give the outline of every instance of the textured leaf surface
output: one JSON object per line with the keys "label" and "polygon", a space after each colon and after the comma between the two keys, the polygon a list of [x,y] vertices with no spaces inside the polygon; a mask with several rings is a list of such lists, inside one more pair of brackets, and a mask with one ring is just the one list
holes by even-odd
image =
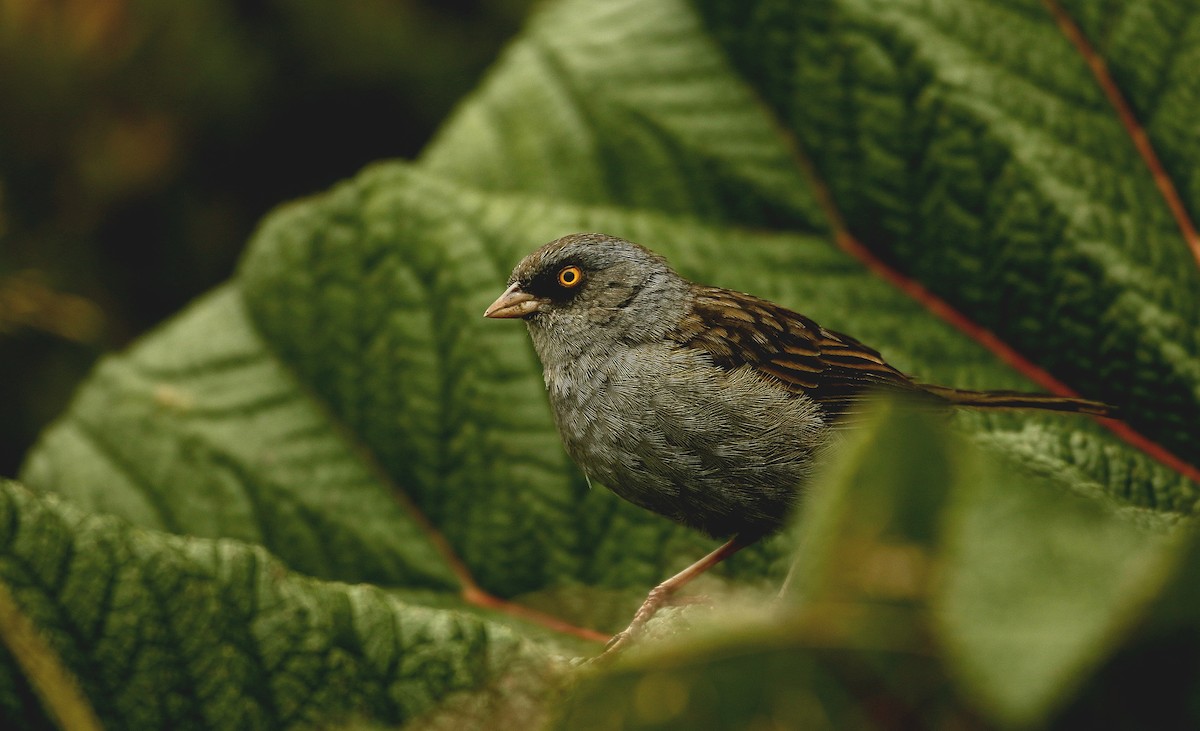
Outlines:
{"label": "textured leaf surface", "polygon": [[25,466],[24,477],[32,485],[66,496],[85,509],[121,515],[145,527],[199,536],[228,537],[263,545],[297,569],[316,576],[415,588],[450,589],[458,586],[452,571],[390,493],[386,482],[309,395],[270,354],[247,321],[238,288],[228,285],[196,303],[174,322],[124,356],[103,362],[71,408],[70,417],[48,434]]}
{"label": "textured leaf surface", "polygon": [[1114,80],[1144,128],[1166,171],[1177,188],[1193,222],[1200,214],[1200,143],[1191,120],[1200,101],[1200,86],[1194,72],[1200,62],[1200,18],[1196,17],[1196,3],[1159,0],[1136,3],[1093,3],[1080,0],[1062,0],[1061,5],[1083,32],[1111,72]]}
{"label": "textured leaf surface", "polygon": [[[361,715],[394,724],[414,719],[467,692],[477,701],[488,697],[487,688],[509,684],[508,700],[550,683],[555,665],[547,656],[509,629],[457,612],[408,605],[371,586],[324,583],[290,573],[263,549],[232,541],[183,538],[132,528],[119,519],[86,514],[53,498],[38,498],[13,482],[0,484],[0,576],[79,680],[102,721],[112,728],[287,728],[312,726]],[[40,709],[26,688],[7,686],[5,718],[34,720]]]}
{"label": "textured leaf surface", "polygon": [[[699,1],[702,11],[731,58],[816,163],[853,233],[1079,390],[1129,408],[1131,423],[1193,461],[1200,420],[1200,269],[1138,152],[1079,55],[1039,0],[969,0],[954,3],[878,0],[830,0],[808,3],[769,0],[740,4]],[[1194,201],[1194,137],[1192,117],[1200,76],[1168,71],[1196,54],[1195,23],[1180,23],[1165,33],[1179,42],[1153,47],[1182,5],[1168,12],[1163,4],[1072,3],[1069,7],[1087,6],[1084,25],[1113,46],[1120,69],[1143,76],[1131,89],[1164,146],[1164,157]],[[1132,40],[1133,27],[1150,31]]]}
{"label": "textured leaf surface", "polygon": [[[21,496],[38,510],[71,515],[48,540],[69,545],[97,525],[145,549],[127,551],[132,566],[163,563],[174,578],[228,574],[224,550],[285,576],[281,613],[364,595],[384,604],[349,642],[351,660],[314,660],[336,684],[358,672],[356,648],[392,643],[387,617],[415,616],[496,633],[544,671],[552,664],[518,634],[571,654],[593,652],[545,628],[498,617],[499,597],[599,631],[621,628],[648,587],[702,555],[713,543],[588,486],[561,451],[525,328],[480,317],[518,259],[541,242],[578,230],[601,230],[650,245],[690,278],[768,297],[880,349],[892,364],[924,380],[967,388],[1034,389],[1026,379],[841,250],[822,195],[826,188],[855,235],[1083,392],[1123,403],[1139,426],[1186,458],[1197,435],[1197,270],[1121,127],[1041,4],[958,2],[702,3],[569,0],[546,7],[416,164],[380,163],[324,194],[281,208],[262,224],[235,279],[126,352],[105,362],[30,456],[21,476],[33,491],[63,494],[77,509]],[[807,519],[801,580],[813,597],[783,627],[716,639],[726,678],[795,678],[728,701],[732,725],[748,720],[735,709],[795,701],[814,714],[833,702],[851,725],[871,702],[858,662],[881,662],[884,698],[912,716],[1041,723],[1082,689],[1070,714],[1096,709],[1088,673],[1119,674],[1146,635],[1131,630],[1149,616],[1171,631],[1194,626],[1187,610],[1174,610],[1179,546],[1160,537],[1174,521],[1196,512],[1200,488],[1083,417],[961,413],[954,429],[1003,466],[979,466],[918,428],[901,447],[860,448]],[[421,715],[421,724],[451,729],[482,714],[521,728],[552,694],[498,676],[491,644],[440,635],[455,663],[483,670],[449,674],[402,645],[357,695],[316,694],[310,712],[389,725]],[[122,667],[95,642],[53,641],[105,718],[153,728],[167,711],[138,716],[117,701]],[[791,563],[792,543],[783,535],[740,554],[696,587],[703,594],[777,586]],[[167,627],[176,615],[221,629],[230,618],[208,599],[207,609],[139,604],[91,636],[140,648],[140,614]],[[884,585],[914,591],[894,617],[842,581],[870,568],[881,531],[896,531],[916,552],[882,553]],[[220,688],[264,719],[283,719],[276,686],[310,688],[275,664]],[[54,637],[80,608],[51,583],[11,582],[22,607]],[[164,666],[213,662],[186,632],[152,642]],[[145,695],[172,699],[183,671],[131,675]],[[4,707],[32,707],[18,672],[0,663]],[[257,582],[224,588],[230,605],[256,607]],[[299,630],[268,622],[256,642],[289,644]],[[641,669],[613,683],[631,704],[644,692]],[[370,695],[396,682],[416,689],[390,707]],[[829,597],[840,592],[870,610],[840,619]],[[922,574],[905,584],[909,560],[943,568],[940,584]],[[180,549],[219,556],[206,563],[170,563]],[[370,582],[399,598],[316,580]],[[117,514],[141,529],[71,511]],[[494,696],[525,699],[490,712]],[[694,682],[713,686],[703,658]],[[234,708],[213,696],[213,719]],[[736,658],[766,658],[752,673]]]}

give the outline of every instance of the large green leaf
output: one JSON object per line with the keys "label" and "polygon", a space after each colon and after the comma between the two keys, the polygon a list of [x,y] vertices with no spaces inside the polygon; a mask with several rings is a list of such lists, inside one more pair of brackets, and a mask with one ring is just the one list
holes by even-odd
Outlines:
{"label": "large green leaf", "polygon": [[[604,230],[657,248],[688,277],[766,296],[858,337],[924,380],[974,388],[1034,388],[1029,380],[838,248],[826,189],[855,235],[1083,391],[1122,402],[1138,425],[1185,457],[1196,437],[1198,272],[1118,124],[1046,11],[975,1],[948,8],[907,3],[703,3],[570,0],[546,7],[416,164],[380,163],[324,194],[282,208],[263,222],[235,278],[130,350],[103,363],[27,460],[21,479],[34,491],[58,493],[86,512],[117,514],[140,529],[99,518],[67,522],[38,549],[53,553],[97,521],[158,555],[223,538],[316,579],[290,578],[279,612],[298,612],[351,590],[317,580],[373,583],[406,599],[378,616],[441,617],[525,636],[563,652],[592,652],[567,636],[620,628],[647,588],[700,555],[713,543],[588,486],[561,451],[525,328],[480,317],[521,255],[546,240],[577,230]],[[947,450],[938,437],[915,428],[898,468],[894,448],[853,452],[809,522],[801,582],[852,571],[858,552],[837,550],[839,529],[915,519],[922,551],[948,570],[932,601],[940,621],[918,617],[890,626],[900,652],[887,661],[931,683],[953,681],[953,713],[1005,723],[1043,722],[1075,693],[1086,712],[1088,674],[1138,647],[1134,627],[1166,589],[1181,547],[1158,537],[1181,515],[1196,512],[1199,486],[1081,417],[963,413],[955,429],[1005,468],[933,469]],[[89,601],[49,592],[53,613],[28,591],[15,592],[109,724],[137,728],[157,723],[108,698],[126,666],[95,643],[54,639]],[[702,592],[775,586],[791,564],[792,542],[784,535],[747,551],[698,584]],[[414,682],[425,669],[397,662],[356,695],[314,697],[314,718],[354,714],[366,722],[396,723],[412,716],[369,700],[375,684]],[[454,689],[510,687],[489,669],[420,692],[420,708],[457,724]],[[806,629],[776,647],[783,668],[806,668],[786,690],[817,694],[827,662],[805,655]],[[270,667],[228,685],[280,726],[306,719],[274,713],[271,687],[294,681]],[[133,644],[145,605],[131,604],[95,632],[107,642]],[[221,646],[220,612],[169,605],[154,620],[219,623],[196,636]],[[142,694],[170,694],[174,675],[134,675]],[[193,652],[178,632],[156,644],[168,664]],[[448,638],[445,653],[487,664],[487,642],[464,648]],[[859,648],[882,630],[850,623],[847,642]],[[353,638],[365,645],[388,641],[382,619]],[[30,696],[11,667],[7,708]],[[266,626],[263,641],[290,643],[296,633]],[[673,618],[704,616],[696,607],[651,625],[669,636]],[[533,708],[544,683],[513,690]],[[524,606],[549,614],[527,624],[492,611],[529,616]],[[1162,626],[1192,627],[1188,612],[1174,612]],[[851,472],[875,489],[850,495]],[[754,638],[720,638],[733,654]],[[1039,60],[1022,76],[1020,52]],[[1044,63],[1068,69],[1043,79]],[[251,601],[231,584],[229,601]]]}
{"label": "large green leaf", "polygon": [[[0,576],[32,620],[42,627],[50,648],[78,675],[81,686],[100,718],[113,728],[279,728],[324,725],[357,716],[395,723],[443,713],[478,714],[479,727],[486,727],[487,714],[507,712],[508,705],[551,688],[557,665],[548,654],[509,629],[460,612],[425,608],[398,600],[372,586],[325,583],[291,573],[263,549],[234,541],[177,537],[136,529],[111,516],[88,515],[54,498],[37,497],[13,482],[0,483]],[[8,676],[2,693],[5,719],[41,728],[40,706],[28,687]]]}

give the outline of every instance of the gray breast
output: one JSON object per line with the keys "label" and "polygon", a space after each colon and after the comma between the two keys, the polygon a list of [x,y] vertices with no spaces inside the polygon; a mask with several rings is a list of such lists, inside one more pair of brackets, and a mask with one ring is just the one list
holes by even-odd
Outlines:
{"label": "gray breast", "polygon": [[619,353],[590,353],[546,371],[546,382],[556,421],[568,453],[593,480],[598,480],[629,501],[715,536],[777,529],[796,498],[797,489],[810,474],[815,453],[823,447],[828,433],[816,404],[803,396],[791,395],[748,367],[729,371],[717,368],[699,350],[667,349],[658,344],[630,348]]}

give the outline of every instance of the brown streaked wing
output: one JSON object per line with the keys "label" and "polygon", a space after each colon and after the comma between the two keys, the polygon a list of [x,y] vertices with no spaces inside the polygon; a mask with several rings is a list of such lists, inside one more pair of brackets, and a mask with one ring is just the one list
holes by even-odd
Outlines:
{"label": "brown streaked wing", "polygon": [[911,394],[930,395],[910,378],[886,363],[878,352],[849,336],[825,329],[807,317],[751,295],[719,288],[694,285],[695,298],[692,311],[683,320],[678,336],[680,344],[707,352],[718,366],[731,369],[747,365],[778,380],[786,388],[814,399],[835,416],[844,414],[868,392],[884,389],[900,390]]}

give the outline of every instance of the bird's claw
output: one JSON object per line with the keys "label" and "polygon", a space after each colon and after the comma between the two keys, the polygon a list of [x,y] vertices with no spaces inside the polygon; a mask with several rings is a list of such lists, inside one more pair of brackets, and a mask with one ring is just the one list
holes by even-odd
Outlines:
{"label": "bird's claw", "polygon": [[612,659],[620,649],[640,633],[645,624],[656,614],[658,610],[670,600],[673,593],[672,588],[659,586],[651,591],[626,628],[612,637],[607,643],[603,652],[592,660],[597,663],[606,662]]}

